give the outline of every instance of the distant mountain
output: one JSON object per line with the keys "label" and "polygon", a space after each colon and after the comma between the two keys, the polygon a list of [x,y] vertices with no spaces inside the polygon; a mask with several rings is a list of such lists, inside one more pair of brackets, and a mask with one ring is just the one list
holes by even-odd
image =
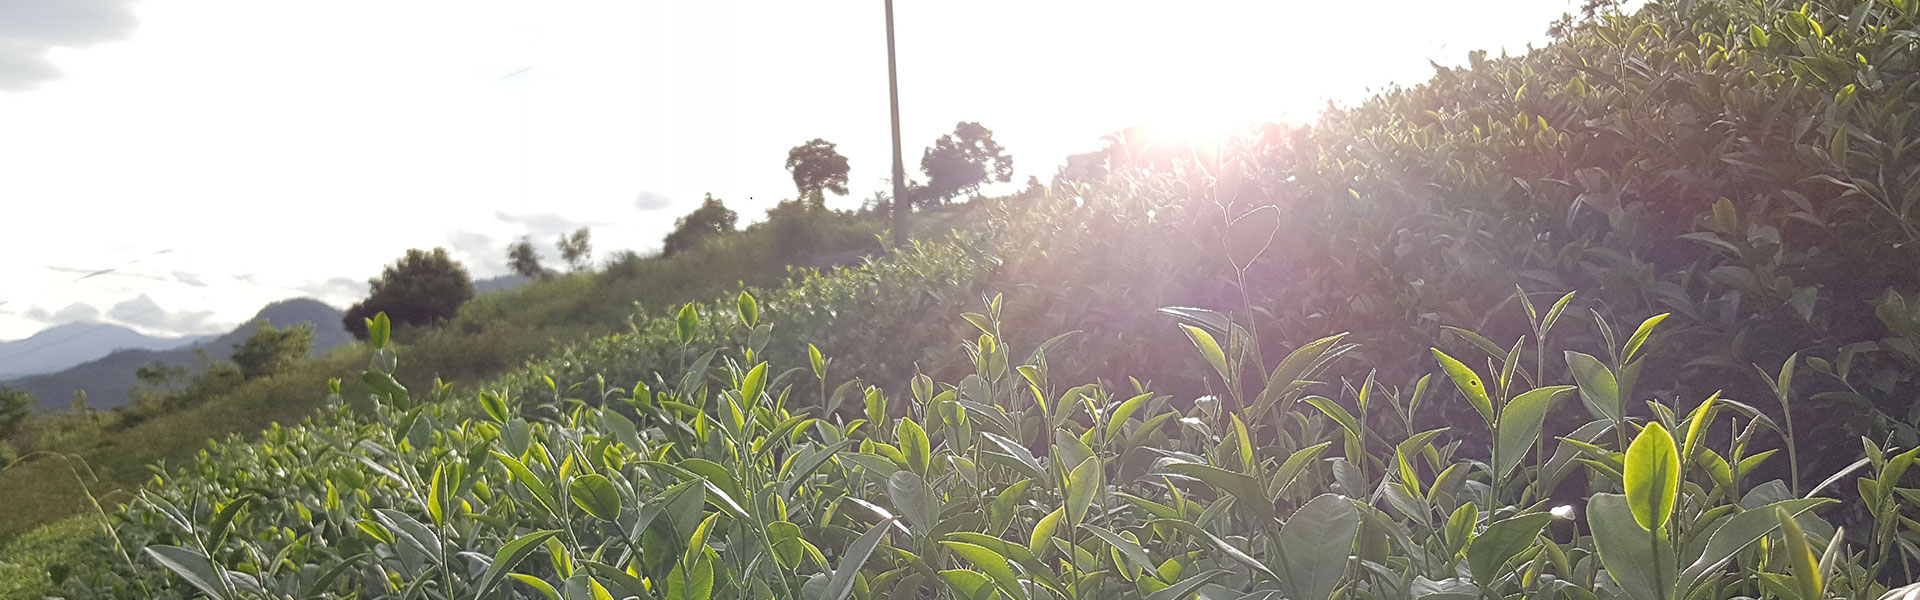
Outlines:
{"label": "distant mountain", "polygon": [[115,351],[124,349],[167,350],[206,340],[213,336],[194,336],[171,338],[149,336],[120,325],[95,322],[78,322],[57,325],[20,340],[0,343],[0,380],[60,370],[103,357]]}
{"label": "distant mountain", "polygon": [[0,383],[28,392],[40,399],[40,410],[63,411],[70,405],[76,389],[86,389],[90,405],[101,410],[127,405],[138,381],[133,372],[140,367],[153,362],[187,366],[197,373],[205,367],[198,355],[202,348],[214,360],[225,360],[231,356],[234,346],[243,343],[263,320],[278,328],[303,323],[313,323],[315,330],[313,355],[323,354],[338,346],[350,343],[352,338],[342,325],[343,311],[311,298],[297,298],[273,303],[263,308],[253,319],[229,332],[185,346],[162,350],[139,349],[114,352],[98,359],[56,372],[31,375]]}
{"label": "distant mountain", "polygon": [[530,279],[524,276],[513,274],[509,274],[487,279],[479,280],[474,282],[476,296],[516,288],[529,283]]}

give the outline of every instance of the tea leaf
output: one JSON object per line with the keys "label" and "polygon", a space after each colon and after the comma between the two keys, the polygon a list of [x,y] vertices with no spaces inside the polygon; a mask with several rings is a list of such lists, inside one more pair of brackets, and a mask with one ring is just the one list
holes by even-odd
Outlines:
{"label": "tea leaf", "polygon": [[1443,369],[1470,403],[1481,415],[1484,421],[1491,429],[1497,420],[1487,391],[1480,377],[1469,367],[1434,347],[1431,352],[1440,363]]}
{"label": "tea leaf", "polygon": [[488,599],[493,587],[524,559],[535,551],[547,540],[561,534],[560,530],[540,530],[519,537],[505,544],[495,553],[491,562],[474,587],[473,598],[479,600]]}
{"label": "tea leaf", "polygon": [[1675,507],[1679,485],[1680,468],[1679,457],[1672,436],[1657,422],[1650,422],[1631,443],[1626,454],[1624,472],[1626,497],[1635,521],[1643,529],[1664,537],[1665,526]]}

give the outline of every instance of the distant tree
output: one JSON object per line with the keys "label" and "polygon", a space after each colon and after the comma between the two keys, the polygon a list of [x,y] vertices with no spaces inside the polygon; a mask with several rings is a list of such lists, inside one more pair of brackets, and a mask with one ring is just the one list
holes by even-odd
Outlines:
{"label": "distant tree", "polygon": [[474,286],[466,269],[451,258],[442,247],[429,251],[411,249],[398,261],[386,267],[380,276],[369,280],[371,291],[369,297],[349,308],[343,320],[344,326],[358,339],[367,339],[365,320],[384,311],[395,325],[423,325],[452,318],[463,304],[474,296]]}
{"label": "distant tree", "polygon": [[551,272],[541,265],[538,253],[528,236],[523,236],[508,247],[508,260],[510,268],[517,274],[535,280],[544,279],[551,276]]}
{"label": "distant tree", "polygon": [[591,252],[590,232],[588,228],[582,227],[570,235],[561,235],[557,243],[557,247],[564,261],[568,263],[570,269],[575,272],[583,271],[590,266]]}
{"label": "distant tree", "polygon": [[990,181],[1010,182],[1013,172],[1013,160],[998,143],[993,140],[992,131],[975,122],[962,122],[957,124],[954,133],[941,136],[923,155],[921,170],[929,177],[923,191],[912,198],[917,205],[943,204],[962,194],[976,192],[979,186]]}
{"label": "distant tree", "polygon": [[306,357],[312,346],[314,331],[312,323],[300,323],[284,329],[275,328],[270,323],[262,322],[256,330],[241,344],[234,345],[233,361],[239,368],[244,379],[250,380],[279,373]]}
{"label": "distant tree", "polygon": [[850,169],[847,158],[836,151],[836,144],[817,138],[790,150],[785,166],[791,173],[801,199],[816,207],[824,207],[824,196],[827,191],[842,196],[847,194],[848,173]]}
{"label": "distant tree", "polygon": [[16,433],[37,405],[38,400],[29,393],[9,387],[0,387],[0,439],[5,439]]}
{"label": "distant tree", "polygon": [[680,252],[698,247],[707,238],[714,235],[734,232],[738,215],[709,193],[699,208],[676,220],[675,229],[664,238],[663,256],[671,256]]}

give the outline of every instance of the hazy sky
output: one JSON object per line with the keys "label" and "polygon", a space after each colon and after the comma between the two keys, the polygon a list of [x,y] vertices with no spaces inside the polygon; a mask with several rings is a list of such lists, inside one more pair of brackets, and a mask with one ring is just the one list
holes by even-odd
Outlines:
{"label": "hazy sky", "polygon": [[[344,307],[365,293],[365,280],[410,247],[447,246],[479,277],[503,274],[505,245],[529,232],[550,258],[557,233],[591,225],[596,254],[655,248],[674,220],[711,192],[751,220],[794,191],[783,161],[788,148],[817,137],[838,143],[852,164],[853,194],[828,204],[851,208],[881,187],[889,169],[883,14],[880,0],[747,1],[185,0],[0,0],[0,291],[0,339],[16,339],[57,322],[105,318],[164,335],[231,328],[267,302],[307,294]],[[1569,6],[1568,0],[1330,1],[901,1],[895,6],[906,161],[915,175],[921,150],[960,120],[979,121],[1015,156],[1016,182],[1050,175],[1066,154],[1096,149],[1099,136],[1134,124],[1201,132],[1267,120],[1309,120],[1328,99],[1347,104],[1389,84],[1421,82],[1432,73],[1428,60],[1457,65],[1473,49],[1522,52]]]}

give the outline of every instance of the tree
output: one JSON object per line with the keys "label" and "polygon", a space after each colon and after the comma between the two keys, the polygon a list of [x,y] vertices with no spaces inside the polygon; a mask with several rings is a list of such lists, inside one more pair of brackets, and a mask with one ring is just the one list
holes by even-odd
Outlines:
{"label": "tree", "polygon": [[954,133],[941,136],[923,155],[921,168],[928,178],[924,191],[913,198],[917,204],[943,204],[960,194],[976,192],[980,185],[991,181],[1010,182],[1013,172],[1013,160],[992,137],[992,131],[975,122],[960,122],[956,126]]}
{"label": "tree", "polygon": [[13,436],[38,404],[37,399],[29,393],[9,387],[0,387],[0,440]]}
{"label": "tree", "polygon": [[523,236],[508,247],[509,266],[515,273],[528,278],[537,280],[549,278],[552,273],[540,264],[540,258],[537,251],[528,236]]}
{"label": "tree", "polygon": [[453,318],[461,305],[474,296],[474,287],[466,269],[451,258],[443,247],[429,251],[411,249],[398,261],[386,267],[380,276],[369,280],[371,292],[368,298],[350,307],[343,320],[345,327],[359,339],[367,339],[365,320],[384,311],[395,325],[422,325]]}
{"label": "tree", "polygon": [[241,344],[235,345],[232,360],[239,368],[244,379],[249,380],[276,374],[295,364],[307,356],[312,346],[314,331],[312,323],[300,323],[284,329],[275,328],[269,323],[263,321],[254,332]]}
{"label": "tree", "polygon": [[801,199],[816,207],[824,207],[824,193],[829,192],[843,196],[848,194],[848,174],[850,170],[847,158],[837,152],[836,144],[818,138],[790,149],[785,168],[790,171]]}
{"label": "tree", "polygon": [[590,233],[588,228],[582,227],[570,235],[561,235],[557,243],[557,247],[564,261],[568,263],[570,269],[575,272],[580,272],[589,266],[591,258],[591,250]]}
{"label": "tree", "polygon": [[697,247],[707,238],[714,235],[734,232],[738,215],[709,193],[699,208],[676,220],[674,230],[664,238],[663,256],[671,256],[677,253]]}

